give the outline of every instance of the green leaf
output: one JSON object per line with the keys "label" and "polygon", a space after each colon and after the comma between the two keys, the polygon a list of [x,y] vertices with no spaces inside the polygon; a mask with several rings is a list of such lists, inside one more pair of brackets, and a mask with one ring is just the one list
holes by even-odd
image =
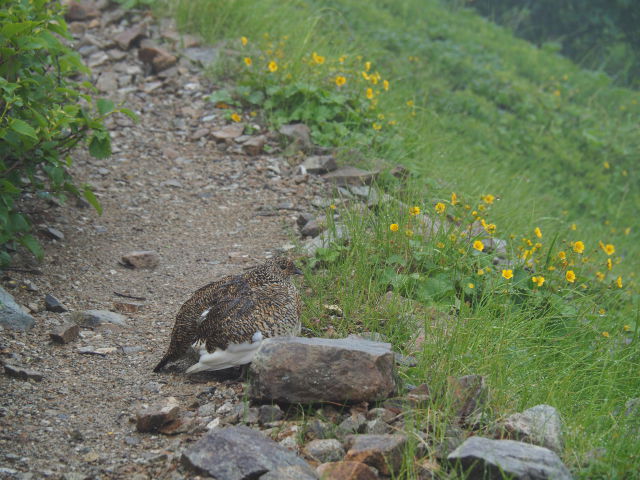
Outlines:
{"label": "green leaf", "polygon": [[114,109],[114,105],[113,101],[103,98],[99,98],[96,103],[98,110],[101,115],[105,115],[113,111]]}
{"label": "green leaf", "polygon": [[119,108],[118,111],[119,112],[127,116],[132,120],[137,123],[139,120],[139,118],[137,114],[131,110],[127,108]]}
{"label": "green leaf", "polygon": [[101,215],[103,211],[101,204],[92,191],[89,186],[85,186],[83,194],[85,199],[95,208],[99,215]]}
{"label": "green leaf", "polygon": [[108,132],[96,132],[91,139],[89,145],[89,150],[90,154],[96,158],[100,159],[109,157],[111,154],[111,144]]}
{"label": "green leaf", "polygon": [[20,119],[12,119],[10,124],[10,128],[14,131],[23,136],[29,137],[37,141],[38,139],[36,132],[36,130],[24,121]]}
{"label": "green leaf", "polygon": [[44,255],[44,252],[40,244],[35,237],[29,234],[22,236],[19,240],[20,244],[27,248],[37,259],[42,259]]}

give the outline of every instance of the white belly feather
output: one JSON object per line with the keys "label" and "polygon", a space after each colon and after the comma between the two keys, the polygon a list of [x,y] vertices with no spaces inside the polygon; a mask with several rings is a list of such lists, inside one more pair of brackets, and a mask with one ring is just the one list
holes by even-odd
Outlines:
{"label": "white belly feather", "polygon": [[263,337],[261,332],[257,331],[249,341],[238,344],[230,343],[225,350],[217,349],[212,352],[208,352],[204,342],[196,342],[192,346],[200,355],[199,362],[187,369],[186,373],[194,373],[204,371],[214,371],[242,365],[250,363],[262,343]]}

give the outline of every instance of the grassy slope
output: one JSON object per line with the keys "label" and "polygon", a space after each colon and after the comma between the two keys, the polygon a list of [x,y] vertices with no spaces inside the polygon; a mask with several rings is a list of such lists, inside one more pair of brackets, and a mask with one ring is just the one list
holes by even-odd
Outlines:
{"label": "grassy slope", "polygon": [[[614,243],[623,263],[617,267],[627,278],[637,266],[639,232],[634,223],[640,212],[640,173],[634,163],[640,150],[637,128],[640,110],[639,93],[612,87],[605,76],[578,70],[570,61],[535,48],[468,11],[443,8],[437,1],[331,0],[281,1],[274,0],[225,2],[188,0],[175,2],[180,23],[214,41],[221,39],[288,35],[292,46],[287,55],[301,57],[315,50],[328,57],[346,54],[365,56],[392,84],[381,104],[381,109],[398,119],[400,129],[382,142],[358,146],[372,156],[408,165],[416,175],[406,199],[422,206],[445,200],[453,190],[471,199],[488,192],[501,196],[490,217],[498,224],[498,236],[529,231],[537,224],[546,232],[570,233],[568,226],[575,221],[579,227],[574,235],[595,249],[598,240]],[[638,395],[638,354],[636,345],[626,348],[594,340],[595,332],[577,321],[558,325],[553,318],[532,308],[516,309],[498,296],[501,287],[495,283],[474,306],[460,305],[460,315],[447,329],[434,333],[418,356],[420,365],[403,373],[412,382],[426,380],[437,390],[450,374],[481,373],[487,375],[493,392],[491,406],[498,412],[508,412],[547,402],[559,408],[567,422],[566,462],[584,479],[597,474],[614,479],[638,469],[640,444],[633,426],[612,412],[628,398]],[[316,296],[307,299],[305,319],[319,330],[330,322],[339,333],[361,329],[382,331],[401,349],[412,335],[412,324],[403,320],[408,314],[430,321],[449,309],[446,301],[425,307],[396,302],[381,307],[377,300],[387,286],[379,274],[388,264],[387,237],[381,231],[372,239],[370,219],[354,217],[348,221],[354,231],[351,245],[337,261],[307,278]],[[326,319],[322,303],[340,303],[348,320]],[[571,297],[580,318],[593,309],[593,298],[578,295]],[[610,300],[607,307],[638,316],[627,297]],[[585,463],[586,453],[599,446],[607,449],[602,462]],[[397,221],[391,209],[379,213],[379,226]],[[410,116],[407,99],[416,102],[416,116]],[[339,142],[349,148],[358,140],[344,138]],[[435,422],[437,432],[446,422],[446,417]],[[407,461],[406,474],[411,477],[411,464]]]}

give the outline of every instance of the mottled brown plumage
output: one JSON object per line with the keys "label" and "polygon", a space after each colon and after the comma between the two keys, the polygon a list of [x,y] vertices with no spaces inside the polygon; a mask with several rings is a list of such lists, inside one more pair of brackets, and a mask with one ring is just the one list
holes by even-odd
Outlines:
{"label": "mottled brown plumage", "polygon": [[177,314],[168,351],[154,369],[156,373],[169,362],[181,358],[193,344],[204,342],[207,352],[213,352],[217,349],[224,350],[231,344],[251,343],[258,331],[263,338],[289,334],[298,334],[300,330],[300,323],[299,319],[301,306],[300,298],[296,288],[290,280],[291,275],[301,273],[293,262],[283,257],[268,260],[268,261],[240,275],[228,276],[200,288],[183,305]]}

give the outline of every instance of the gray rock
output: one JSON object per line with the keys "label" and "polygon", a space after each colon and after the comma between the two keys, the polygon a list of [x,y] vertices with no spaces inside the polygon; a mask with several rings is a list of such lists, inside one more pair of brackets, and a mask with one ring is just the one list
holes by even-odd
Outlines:
{"label": "gray rock", "polygon": [[308,443],[304,449],[305,454],[315,460],[322,463],[340,461],[344,457],[345,453],[341,443],[336,439],[317,439]]}
{"label": "gray rock", "polygon": [[503,428],[510,438],[545,447],[558,453],[562,453],[562,422],[559,414],[554,407],[547,405],[537,405],[522,412],[511,415],[503,423]]}
{"label": "gray rock", "polygon": [[252,377],[250,381],[249,395],[253,398],[292,403],[348,402],[377,401],[387,398],[396,388],[394,376],[395,364],[391,344],[361,340],[288,337],[277,337],[265,340],[256,354],[251,365]]}
{"label": "gray rock", "polygon": [[331,155],[324,155],[320,156],[313,156],[307,157],[301,165],[303,171],[313,174],[323,174],[331,172],[337,169],[337,163],[335,158]]}
{"label": "gray rock", "polygon": [[296,124],[291,124],[280,126],[279,133],[293,143],[295,147],[305,150],[309,150],[313,147],[310,136],[311,132],[308,126],[300,123]]}
{"label": "gray rock", "polygon": [[96,82],[96,88],[102,92],[107,92],[111,93],[115,91],[118,87],[118,73],[111,71],[107,71],[101,73]]}
{"label": "gray rock", "polygon": [[284,418],[284,413],[281,408],[277,405],[261,405],[258,409],[258,422],[262,425],[272,422],[280,420]]}
{"label": "gray rock", "polygon": [[60,313],[68,311],[68,310],[54,295],[47,294],[44,299],[45,305],[45,309],[51,312]]}
{"label": "gray rock", "polygon": [[260,480],[317,480],[318,476],[312,470],[310,471],[307,467],[295,466],[285,466],[268,472],[265,474],[260,476]]}
{"label": "gray rock", "polygon": [[78,324],[74,323],[66,323],[54,329],[49,335],[52,341],[56,343],[62,344],[66,344],[71,342],[78,338],[80,331]]}
{"label": "gray rock", "polygon": [[301,229],[301,233],[303,237],[314,237],[318,236],[321,232],[325,230],[326,226],[324,222],[320,219],[313,219],[305,224]]}
{"label": "gray rock", "polygon": [[156,251],[133,251],[128,253],[122,257],[122,262],[127,266],[132,268],[143,269],[152,269],[158,266],[159,262],[159,257]]}
{"label": "gray rock", "polygon": [[244,123],[234,123],[225,126],[219,129],[212,132],[211,135],[217,142],[221,142],[234,139],[242,135],[245,127]]}
{"label": "gray rock", "polygon": [[308,222],[312,221],[314,217],[314,215],[310,213],[300,213],[296,221],[297,225],[301,228],[305,226]]}
{"label": "gray rock", "polygon": [[393,475],[397,473],[401,467],[404,449],[407,439],[404,435],[397,434],[391,435],[368,435],[351,435],[347,440],[348,450],[344,459],[346,461],[355,461],[364,463],[375,468],[384,475]]}
{"label": "gray rock", "polygon": [[177,401],[174,397],[170,397],[162,402],[139,411],[136,416],[136,428],[138,432],[152,432],[156,431],[165,425],[177,419],[180,408]]}
{"label": "gray rock", "polygon": [[51,227],[47,227],[42,231],[48,236],[51,238],[55,240],[61,241],[65,239],[63,232],[55,228]]}
{"label": "gray rock", "polygon": [[386,422],[379,418],[373,420],[367,421],[364,428],[364,433],[377,435],[390,433],[391,427]]}
{"label": "gray rock", "polygon": [[207,474],[219,480],[247,480],[259,477],[263,479],[265,474],[273,471],[272,478],[281,478],[274,475],[279,471],[286,471],[291,467],[297,469],[301,478],[309,477],[316,478],[315,473],[307,463],[292,452],[282,447],[256,430],[243,426],[219,428],[210,431],[191,447],[184,451],[182,455],[182,464],[200,474]]}
{"label": "gray rock", "polygon": [[263,134],[258,136],[253,136],[247,141],[242,144],[242,149],[246,154],[255,156],[260,154],[263,150],[264,146],[266,142],[266,138]]}
{"label": "gray rock", "polygon": [[200,63],[203,67],[207,67],[216,61],[219,55],[219,50],[215,48],[211,47],[193,47],[189,48],[182,49],[182,55],[190,60],[195,63]]}
{"label": "gray rock", "polygon": [[571,474],[555,452],[545,448],[521,442],[509,440],[494,440],[476,436],[468,439],[446,458],[451,462],[458,462],[470,479],[502,479],[506,477],[525,480],[551,479],[556,480],[567,480],[572,479]]}
{"label": "gray rock", "polygon": [[390,423],[396,418],[396,414],[392,411],[388,409],[379,407],[377,408],[372,408],[367,412],[366,417],[368,420],[372,420],[381,419],[386,423]]}
{"label": "gray rock", "polygon": [[341,224],[334,224],[335,230],[333,229],[326,230],[316,237],[308,241],[302,245],[302,250],[306,255],[313,256],[318,248],[327,248],[332,242],[341,243],[345,243],[350,237],[349,233],[345,226]]}
{"label": "gray rock", "polygon": [[347,416],[338,426],[338,429],[341,434],[346,435],[348,434],[363,433],[366,423],[366,417],[360,413]]}
{"label": "gray rock", "polygon": [[14,297],[1,287],[0,288],[0,324],[4,327],[19,330],[26,330],[31,328],[35,323],[35,319],[23,311],[21,307],[16,303]]}
{"label": "gray rock", "polygon": [[346,166],[324,175],[323,177],[326,181],[340,186],[353,185],[368,185],[374,180],[378,173],[377,171],[368,171],[350,166]]}
{"label": "gray rock", "polygon": [[307,424],[306,429],[306,434],[307,438],[312,439],[324,439],[333,437],[334,435],[335,426],[327,422],[317,419],[313,419]]}
{"label": "gray rock", "polygon": [[126,318],[120,314],[104,310],[87,310],[85,311],[77,311],[71,313],[71,320],[80,325],[80,326],[92,328],[108,323],[123,326],[127,326]]}
{"label": "gray rock", "polygon": [[128,50],[139,40],[146,37],[147,27],[146,23],[140,23],[130,28],[123,31],[116,35],[113,40],[120,49],[124,50]]}
{"label": "gray rock", "polygon": [[6,375],[23,380],[27,380],[31,379],[39,382],[43,380],[44,376],[41,372],[7,364],[4,364],[4,370]]}

